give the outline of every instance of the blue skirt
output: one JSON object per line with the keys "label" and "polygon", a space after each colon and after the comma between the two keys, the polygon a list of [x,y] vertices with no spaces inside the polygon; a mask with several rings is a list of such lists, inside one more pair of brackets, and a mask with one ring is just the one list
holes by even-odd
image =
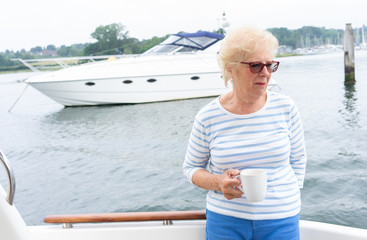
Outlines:
{"label": "blue skirt", "polygon": [[223,215],[207,210],[206,213],[207,222],[206,227],[206,239],[209,240],[286,240],[299,240],[299,215],[292,217],[282,219],[266,220],[249,220]]}

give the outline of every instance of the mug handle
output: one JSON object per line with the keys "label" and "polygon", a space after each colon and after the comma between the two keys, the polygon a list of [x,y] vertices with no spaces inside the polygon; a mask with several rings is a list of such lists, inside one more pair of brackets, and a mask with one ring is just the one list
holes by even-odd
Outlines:
{"label": "mug handle", "polygon": [[[240,186],[236,187],[239,189],[244,193],[244,190],[241,184]],[[240,178],[240,175],[238,175],[234,177],[235,179]],[[242,182],[241,183],[242,185]]]}

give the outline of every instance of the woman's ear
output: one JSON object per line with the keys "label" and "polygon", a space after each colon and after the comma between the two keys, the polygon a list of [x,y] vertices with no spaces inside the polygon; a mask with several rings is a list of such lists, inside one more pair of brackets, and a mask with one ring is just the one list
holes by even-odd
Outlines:
{"label": "woman's ear", "polygon": [[229,79],[232,78],[232,74],[233,70],[231,66],[226,66],[225,69],[225,71],[227,75],[229,78]]}

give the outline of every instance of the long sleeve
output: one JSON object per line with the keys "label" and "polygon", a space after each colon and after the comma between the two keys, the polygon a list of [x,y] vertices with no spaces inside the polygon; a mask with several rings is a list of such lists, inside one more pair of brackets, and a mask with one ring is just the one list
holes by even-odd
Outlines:
{"label": "long sleeve", "polygon": [[185,159],[183,165],[183,170],[185,178],[192,184],[192,177],[195,172],[200,169],[206,169],[208,164],[210,154],[209,153],[209,144],[205,128],[203,124],[198,120],[198,114],[195,119],[190,137],[186,154]]}
{"label": "long sleeve", "polygon": [[290,163],[293,170],[298,180],[298,184],[299,188],[303,187],[304,180],[306,168],[307,159],[306,148],[304,138],[304,132],[301,119],[296,105],[294,105],[290,112]]}

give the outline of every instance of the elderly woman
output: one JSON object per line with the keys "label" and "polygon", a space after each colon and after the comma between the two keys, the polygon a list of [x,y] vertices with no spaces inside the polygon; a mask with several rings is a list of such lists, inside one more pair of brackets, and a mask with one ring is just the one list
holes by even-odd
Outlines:
{"label": "elderly woman", "polygon": [[[278,41],[272,34],[264,30],[245,26],[230,32],[224,39],[218,57],[219,64],[226,84],[230,83],[233,89],[215,99],[199,111],[195,119],[183,167],[186,179],[201,188],[209,190],[207,197],[207,222],[206,239],[280,239],[284,240],[299,239],[299,215],[301,202],[299,189],[303,186],[304,177],[307,158],[305,149],[303,129],[299,113],[295,104],[289,97],[266,90],[273,71],[278,70],[279,62],[273,61],[278,47]],[[267,173],[267,192],[264,200],[260,202],[250,202],[238,187],[242,184],[237,176],[243,169],[264,169]]]}

